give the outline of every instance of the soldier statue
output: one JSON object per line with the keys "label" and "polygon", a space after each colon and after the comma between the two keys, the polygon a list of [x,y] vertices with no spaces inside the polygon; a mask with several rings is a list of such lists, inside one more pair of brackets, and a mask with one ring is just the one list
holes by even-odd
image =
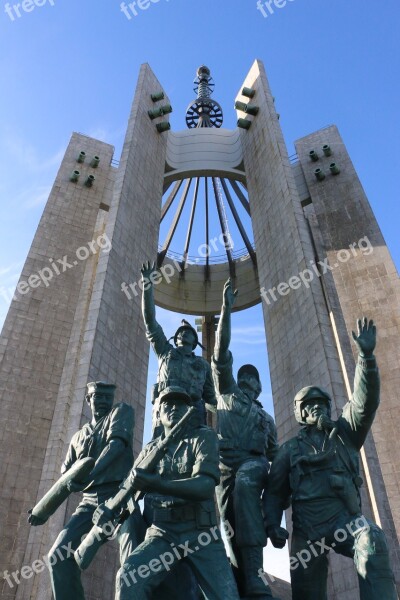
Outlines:
{"label": "soldier statue", "polygon": [[262,509],[262,495],[267,482],[270,462],[276,454],[278,448],[276,427],[272,418],[264,409],[258,398],[261,392],[261,384],[258,370],[252,365],[244,365],[239,370],[236,384],[232,370],[233,359],[229,348],[231,336],[231,313],[237,293],[232,287],[232,283],[229,279],[225,284],[223,294],[223,301],[212,365],[212,369],[218,401],[218,435],[220,442],[220,461],[221,479],[217,489],[217,496],[219,508],[222,518],[232,524],[235,534],[229,541],[230,558],[237,581],[241,597],[247,598],[272,599],[271,589],[263,581],[261,577],[263,562],[263,549],[267,542]]}
{"label": "soldier statue", "polygon": [[[153,401],[153,416],[158,415],[158,396],[166,387],[175,386],[181,387],[188,392],[198,412],[200,423],[206,424],[206,409],[216,412],[216,402],[215,393],[210,366],[204,358],[195,355],[194,351],[199,342],[196,330],[186,322],[178,328],[173,338],[175,347],[170,343],[156,319],[153,284],[153,279],[156,272],[155,265],[148,263],[142,265],[141,271],[143,287],[142,306],[147,338],[151,343],[158,358],[159,366],[156,386],[154,386]],[[153,418],[153,428],[156,436],[160,434],[163,428],[156,430],[160,425],[156,418]]]}
{"label": "soldier statue", "polygon": [[[134,422],[134,412],[132,407],[125,403],[113,404],[116,386],[105,382],[92,382],[87,385],[86,400],[90,406],[92,414],[92,421],[86,424],[73,436],[61,472],[66,480],[69,471],[74,469],[74,465],[83,459],[92,458],[94,466],[83,482],[71,479],[66,483],[69,492],[83,491],[83,499],[55,542],[49,554],[49,566],[54,600],[85,600],[84,592],[81,580],[81,572],[75,560],[73,551],[77,549],[84,535],[91,531],[93,514],[98,506],[116,494],[121,483],[126,477],[132,467],[133,460],[132,445]],[[143,540],[145,529],[140,512],[136,511],[122,525],[118,535],[121,565],[134,548]],[[33,508],[29,518],[30,525],[42,525],[45,520],[36,515]]]}
{"label": "soldier statue", "polygon": [[[125,561],[117,576],[116,600],[143,600],[153,597],[152,593],[167,576],[183,562],[188,563],[193,571],[205,598],[209,600],[239,600],[236,584],[228,562],[217,521],[214,502],[214,490],[220,476],[218,465],[218,441],[216,433],[206,425],[199,425],[196,414],[167,448],[166,454],[157,462],[154,473],[135,466],[128,480],[133,490],[144,491],[152,509],[151,525],[147,531],[145,541],[135,549]],[[171,386],[160,391],[158,406],[159,416],[163,429],[163,435],[146,445],[135,464],[143,464],[148,456],[155,452],[164,438],[172,437],[172,431],[178,427],[188,410],[195,402],[183,388]]]}
{"label": "soldier statue", "polygon": [[373,323],[365,318],[358,321],[358,335],[352,333],[359,354],[352,398],[345,406],[341,415],[336,421],[331,420],[331,397],[321,387],[311,386],[301,389],[294,398],[295,419],[303,426],[298,435],[282,445],[275,458],[270,471],[266,500],[268,507],[266,518],[267,532],[273,544],[280,547],[282,514],[290,499],[292,504],[293,534],[291,546],[291,576],[293,600],[327,600],[328,553],[331,549],[340,554],[353,558],[358,575],[361,600],[398,600],[394,580],[389,562],[388,549],[384,533],[379,527],[362,515],[359,489],[362,483],[359,473],[359,452],[372,425],[379,403],[379,373],[373,352],[376,344],[376,329]]}

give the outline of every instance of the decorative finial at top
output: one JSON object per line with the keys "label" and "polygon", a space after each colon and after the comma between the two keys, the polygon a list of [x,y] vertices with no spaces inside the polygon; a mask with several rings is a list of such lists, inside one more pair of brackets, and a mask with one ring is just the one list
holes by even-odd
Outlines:
{"label": "decorative finial at top", "polygon": [[195,128],[212,127],[221,128],[223,121],[223,114],[221,106],[217,102],[211,98],[215,85],[211,76],[210,70],[207,66],[203,65],[197,69],[197,76],[194,82],[195,85],[194,90],[197,95],[197,99],[190,104],[187,110],[186,117],[186,121],[188,128]]}

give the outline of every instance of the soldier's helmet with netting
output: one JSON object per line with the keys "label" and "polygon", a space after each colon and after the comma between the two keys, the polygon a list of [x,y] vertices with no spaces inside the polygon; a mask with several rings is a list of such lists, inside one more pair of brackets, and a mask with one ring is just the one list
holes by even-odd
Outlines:
{"label": "soldier's helmet with netting", "polygon": [[331,407],[332,401],[330,396],[328,392],[322,388],[317,386],[306,386],[299,391],[296,395],[294,399],[294,411],[295,417],[298,423],[302,425],[306,425],[303,413],[303,405],[310,400],[317,398],[324,400],[327,403],[328,409],[329,418],[331,418]]}

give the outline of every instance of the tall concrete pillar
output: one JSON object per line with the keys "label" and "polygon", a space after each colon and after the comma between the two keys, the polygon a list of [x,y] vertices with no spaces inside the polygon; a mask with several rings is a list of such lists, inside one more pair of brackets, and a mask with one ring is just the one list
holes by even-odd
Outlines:
{"label": "tall concrete pillar", "polygon": [[[114,180],[114,170],[110,165],[113,147],[74,133],[71,139],[34,238],[2,331],[0,367],[0,389],[2,410],[1,457],[0,466],[2,486],[0,492],[2,541],[0,545],[0,572],[20,569],[24,565],[30,529],[27,523],[27,510],[35,504],[42,478],[52,481],[55,474],[43,467],[65,363],[68,359],[67,353],[85,274],[98,259],[100,247],[85,260],[78,258],[77,251],[81,248],[88,250],[88,244],[100,235],[102,216],[101,204],[110,204],[109,189]],[[14,580],[14,588],[3,582],[2,597],[8,600],[15,597],[17,586]],[[88,164],[94,155],[100,156],[100,165],[95,171]],[[94,172],[96,180],[92,188],[85,187],[84,180]],[[81,171],[78,183],[70,182],[70,176],[74,170]],[[78,154],[83,151],[87,155],[85,163],[77,163]]]}
{"label": "tall concrete pillar", "polygon": [[[296,392],[306,385],[318,384],[330,391],[334,399],[336,415],[348,399],[340,359],[329,314],[320,280],[316,277],[310,283],[291,290],[289,281],[311,267],[315,259],[313,243],[303,211],[294,175],[275,108],[273,99],[262,63],[256,60],[242,86],[256,90],[251,102],[259,107],[259,114],[252,118],[250,129],[242,131],[242,143],[257,258],[259,280],[263,299],[263,306],[275,416],[280,443],[296,435],[299,427],[294,418],[293,409],[293,399]],[[352,600],[359,589],[352,562],[333,555],[330,560],[329,587],[329,599]],[[236,100],[249,102],[240,91]]]}
{"label": "tall concrete pillar", "polygon": [[[117,402],[122,400],[134,406],[136,417],[134,450],[137,455],[142,446],[148,358],[148,349],[142,321],[139,295],[128,298],[121,290],[121,283],[139,281],[141,262],[154,258],[157,249],[166,147],[166,141],[149,118],[147,111],[155,107],[150,95],[163,90],[147,64],[141,68],[119,168],[111,168],[112,148],[107,156],[97,148],[105,145],[87,138],[88,153],[100,154],[100,164],[108,165],[107,176],[100,176],[100,165],[94,172],[96,179],[92,188],[81,187],[85,197],[74,196],[74,204],[66,202],[63,186],[70,188],[69,176],[78,150],[85,149],[81,136],[68,151],[53,192],[57,203],[66,214],[51,210],[51,203],[46,206],[43,219],[55,240],[68,240],[59,253],[70,255],[98,234],[112,243],[111,251],[98,253],[68,273],[69,279],[58,277],[56,287],[36,292],[49,292],[42,305],[46,334],[57,341],[47,345],[44,359],[41,343],[31,350],[32,358],[26,356],[24,343],[19,338],[6,345],[6,353],[14,352],[14,370],[7,380],[20,391],[21,404],[16,413],[29,424],[30,418],[41,431],[40,438],[34,429],[32,436],[40,441],[40,451],[32,464],[21,463],[21,498],[14,509],[9,497],[8,514],[19,514],[19,528],[9,527],[11,538],[4,556],[4,568],[10,569],[32,564],[47,553],[53,541],[76,506],[76,499],[72,498],[59,509],[46,526],[29,530],[24,523],[26,510],[34,504],[56,480],[71,437],[87,419],[89,414],[84,398],[86,382],[90,380],[105,380],[118,383]],[[113,596],[117,557],[115,545],[111,543],[102,549],[84,580],[87,597],[108,599]],[[49,578],[45,572],[22,581],[17,590],[4,586],[4,598],[23,600],[50,600]],[[35,272],[54,255],[52,248],[42,253],[38,265],[30,265],[34,245],[23,273]],[[32,398],[32,379],[48,370],[50,382],[43,380],[36,396]],[[12,306],[5,329],[12,332],[18,322]],[[20,496],[9,481],[4,491],[12,498]],[[90,193],[93,199],[90,227],[86,223],[89,209],[87,197]],[[37,233],[38,244],[47,238],[44,225]],[[26,307],[19,326],[26,336]],[[26,432],[21,432],[21,448],[29,446]],[[12,416],[11,390],[6,389]],[[37,330],[37,320],[32,316],[32,329]],[[21,371],[27,374],[23,383],[18,376]],[[58,380],[50,379],[56,367]],[[32,485],[25,481],[29,471]],[[74,229],[81,235],[73,238]],[[58,221],[58,229],[52,225]]]}

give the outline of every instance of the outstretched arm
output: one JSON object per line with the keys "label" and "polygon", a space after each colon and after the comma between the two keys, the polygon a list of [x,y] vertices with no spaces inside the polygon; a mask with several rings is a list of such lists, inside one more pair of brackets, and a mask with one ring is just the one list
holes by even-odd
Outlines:
{"label": "outstretched arm", "polygon": [[357,347],[359,355],[355,376],[353,398],[344,406],[342,417],[350,427],[348,433],[355,443],[360,449],[363,444],[374,419],[376,411],[379,405],[379,393],[380,383],[379,374],[375,358],[373,353],[376,345],[376,328],[372,320],[368,322],[367,317],[362,320],[358,320],[357,324],[358,328],[358,334],[352,333],[353,339]]}
{"label": "outstretched arm", "polygon": [[142,312],[147,331],[152,331],[157,326],[153,285],[153,279],[157,271],[155,264],[148,262],[143,264],[141,270],[143,288],[142,299]]}
{"label": "outstretched arm", "polygon": [[215,388],[211,371],[211,369],[208,363],[206,365],[207,371],[203,389],[203,398],[206,405],[206,409],[214,413],[217,411],[217,402]]}
{"label": "outstretched arm", "polygon": [[221,310],[221,315],[218,326],[216,338],[216,343],[214,351],[214,357],[217,362],[225,363],[229,358],[229,347],[231,339],[231,313],[238,291],[233,289],[231,279],[229,279],[225,284],[223,292],[223,302]]}
{"label": "outstretched arm", "polygon": [[142,281],[142,312],[144,321],[146,328],[146,334],[147,338],[151,343],[156,354],[159,357],[165,353],[169,346],[168,341],[164,333],[162,328],[156,320],[156,313],[155,306],[153,285],[160,282],[155,280],[160,276],[154,263],[147,262],[143,264],[141,269]]}
{"label": "outstretched arm", "polygon": [[360,318],[357,322],[358,332],[357,336],[352,330],[352,336],[360,356],[367,359],[373,357],[373,353],[376,345],[376,327],[371,319],[368,324],[368,320],[365,316],[362,322]]}

